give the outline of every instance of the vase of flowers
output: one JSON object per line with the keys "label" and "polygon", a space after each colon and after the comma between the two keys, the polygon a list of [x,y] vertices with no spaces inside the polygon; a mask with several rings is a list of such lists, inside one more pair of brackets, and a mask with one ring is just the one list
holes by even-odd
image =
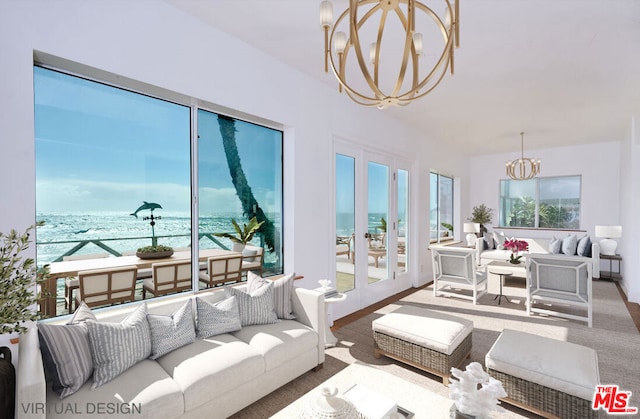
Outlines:
{"label": "vase of flowers", "polygon": [[510,259],[507,261],[513,264],[520,264],[522,256],[521,252],[525,252],[529,250],[529,246],[527,242],[523,240],[512,239],[508,240],[505,240],[504,244],[504,248],[511,251]]}

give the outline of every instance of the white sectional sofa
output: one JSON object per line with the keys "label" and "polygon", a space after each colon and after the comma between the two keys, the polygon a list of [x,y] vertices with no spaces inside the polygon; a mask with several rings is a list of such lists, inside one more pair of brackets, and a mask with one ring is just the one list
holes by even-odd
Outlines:
{"label": "white sectional sofa", "polygon": [[[476,256],[477,264],[483,266],[492,261],[508,261],[511,251],[502,249],[485,249],[485,242],[483,238],[479,238],[476,243]],[[511,237],[507,235],[507,238],[512,239],[525,240],[529,245],[529,250],[525,255],[528,253],[535,254],[549,254],[549,246],[551,242],[551,238],[533,238]],[[598,242],[592,242],[591,245],[592,274],[593,278],[600,278],[600,250]]]}
{"label": "white sectional sofa", "polygon": [[[154,360],[147,358],[137,363],[109,382],[92,390],[90,379],[75,393],[63,399],[46,383],[38,331],[34,328],[20,338],[17,383],[16,413],[18,418],[154,418],[226,418],[306,372],[323,366],[324,358],[325,315],[324,295],[316,291],[293,287],[292,303],[295,320],[283,320],[270,324],[246,326],[238,331],[195,340]],[[149,314],[171,314],[184,305],[186,300],[195,298],[192,293],[166,298],[146,301]],[[131,305],[94,312],[99,322],[121,322],[139,302]],[[221,301],[226,295],[221,289],[195,294],[210,302]]]}

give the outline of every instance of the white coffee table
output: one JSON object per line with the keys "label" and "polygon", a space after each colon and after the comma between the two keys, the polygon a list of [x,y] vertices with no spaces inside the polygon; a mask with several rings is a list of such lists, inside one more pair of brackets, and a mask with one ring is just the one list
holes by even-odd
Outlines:
{"label": "white coffee table", "polygon": [[320,395],[321,388],[327,385],[335,385],[341,394],[356,384],[364,386],[369,389],[395,401],[397,405],[415,414],[416,418],[424,417],[448,419],[452,401],[448,398],[432,392],[423,387],[404,380],[396,376],[383,371],[375,367],[362,363],[357,362],[350,365],[273,416],[271,418],[295,418],[300,417],[309,402]]}

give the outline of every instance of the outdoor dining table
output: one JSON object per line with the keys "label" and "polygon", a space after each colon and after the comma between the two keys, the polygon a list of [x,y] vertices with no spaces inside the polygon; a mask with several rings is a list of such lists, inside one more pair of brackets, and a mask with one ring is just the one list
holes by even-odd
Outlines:
{"label": "outdoor dining table", "polygon": [[[116,268],[126,266],[135,266],[139,269],[151,268],[154,263],[183,260],[191,258],[191,251],[179,251],[174,253],[170,257],[155,259],[142,259],[134,255],[128,256],[75,260],[70,261],[52,262],[49,266],[49,277],[43,289],[49,294],[43,301],[41,307],[42,313],[48,317],[52,317],[56,316],[57,286],[57,280],[61,278],[73,277],[77,276],[79,272],[86,270]],[[227,250],[216,248],[218,249],[204,249],[199,251],[199,262],[206,261],[209,257],[214,256],[233,254],[234,252]]]}

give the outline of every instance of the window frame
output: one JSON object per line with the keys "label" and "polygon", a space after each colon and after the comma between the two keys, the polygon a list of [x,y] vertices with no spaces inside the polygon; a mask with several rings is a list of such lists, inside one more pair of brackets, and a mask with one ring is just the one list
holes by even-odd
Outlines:
{"label": "window frame", "polygon": [[[277,239],[280,243],[279,256],[280,273],[285,272],[286,258],[285,250],[287,237],[286,232],[287,208],[285,186],[289,182],[286,176],[285,155],[289,156],[287,136],[292,135],[283,124],[228,108],[200,99],[92,67],[71,61],[38,51],[34,51],[32,69],[38,67],[112,88],[186,107],[190,112],[189,165],[190,210],[191,224],[192,262],[198,253],[199,249],[198,237],[200,221],[198,207],[199,198],[198,165],[198,131],[197,119],[199,110],[226,116],[235,120],[275,130],[280,132],[280,157],[277,163],[280,169],[280,191],[275,191],[281,200],[278,204],[281,219],[279,225],[280,233]],[[192,263],[192,288],[184,293],[199,293],[198,263]],[[57,316],[65,315],[65,312],[57,312]]]}
{"label": "window frame", "polygon": [[[500,179],[498,186],[498,228],[548,230],[561,231],[581,231],[582,209],[582,175],[579,174],[575,175],[539,176],[525,181],[535,181],[534,191],[535,209],[534,222],[534,226],[509,226],[506,221],[510,213],[503,214],[505,205],[503,203],[502,189],[503,182],[520,182],[520,180],[508,179]],[[540,180],[549,180],[566,179],[569,178],[576,178],[579,180],[578,203],[579,207],[578,214],[578,224],[575,228],[559,227],[540,227]]]}
{"label": "window frame", "polygon": [[[436,206],[437,210],[436,214],[437,222],[436,220],[437,233],[436,238],[431,238],[431,213],[429,218],[430,222],[429,243],[440,243],[454,240],[455,218],[455,177],[452,175],[447,175],[431,169],[430,174],[430,188],[431,190],[431,177],[435,175],[437,178],[435,190],[437,194]],[[441,176],[451,181],[451,207],[452,229],[449,236],[443,237],[441,235],[441,207],[440,180]],[[434,191],[430,190],[429,202],[431,203],[431,198]]]}

